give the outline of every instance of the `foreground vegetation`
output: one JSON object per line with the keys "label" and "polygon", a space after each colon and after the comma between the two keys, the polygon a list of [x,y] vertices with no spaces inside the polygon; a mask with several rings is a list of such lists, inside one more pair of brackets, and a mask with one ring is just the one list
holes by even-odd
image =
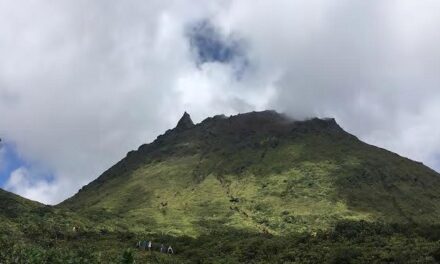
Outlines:
{"label": "foreground vegetation", "polygon": [[[119,232],[107,233],[95,230],[81,231],[75,233],[64,231],[58,233],[58,237],[43,236],[39,233],[25,233],[23,237],[7,236],[3,234],[0,238],[0,263],[135,263],[194,263],[438,263],[440,259],[440,226],[414,226],[391,224],[346,221],[337,224],[332,231],[313,233],[294,233],[287,236],[275,236],[266,234],[245,232],[231,229],[225,230],[218,226],[218,230],[194,238],[185,236],[177,237],[148,233],[142,234],[126,232]],[[150,239],[156,242],[172,244],[177,254],[171,255],[155,252],[141,251],[135,248],[136,240]]]}

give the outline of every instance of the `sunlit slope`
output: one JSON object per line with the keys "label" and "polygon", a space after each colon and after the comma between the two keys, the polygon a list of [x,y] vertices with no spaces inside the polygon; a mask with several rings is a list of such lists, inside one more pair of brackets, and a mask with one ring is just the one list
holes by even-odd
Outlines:
{"label": "sunlit slope", "polygon": [[283,234],[293,231],[312,231],[328,228],[343,219],[408,223],[432,223],[440,220],[440,176],[428,167],[390,152],[364,143],[341,129],[333,119],[315,119],[304,121],[293,121],[274,111],[248,113],[230,117],[218,116],[207,119],[194,126],[188,115],[184,115],[177,127],[160,136],[152,143],[141,146],[71,198],[60,204],[59,208],[67,208],[105,224],[135,230],[194,235],[208,230],[228,228]]}

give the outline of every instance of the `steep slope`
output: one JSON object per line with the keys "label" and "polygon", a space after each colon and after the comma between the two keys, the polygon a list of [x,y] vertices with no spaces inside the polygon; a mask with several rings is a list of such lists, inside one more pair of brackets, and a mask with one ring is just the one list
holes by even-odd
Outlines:
{"label": "steep slope", "polygon": [[137,231],[163,232],[176,235],[196,235],[208,231],[225,228],[282,235],[296,231],[312,232],[329,228],[344,220],[363,220],[374,222],[421,224],[438,222],[440,217],[440,176],[424,165],[362,142],[342,129],[333,119],[314,119],[303,121],[296,121],[272,111],[265,111],[237,115],[232,117],[216,116],[195,125],[186,113],[175,128],[158,137],[154,142],[140,146],[138,150],[129,152],[126,157],[72,197],[59,205],[106,224]]}

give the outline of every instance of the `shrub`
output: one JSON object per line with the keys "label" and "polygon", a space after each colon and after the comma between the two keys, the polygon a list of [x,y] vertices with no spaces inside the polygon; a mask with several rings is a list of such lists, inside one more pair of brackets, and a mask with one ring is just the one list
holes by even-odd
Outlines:
{"label": "shrub", "polygon": [[133,264],[134,262],[134,258],[132,250],[128,249],[123,253],[121,263],[126,264]]}

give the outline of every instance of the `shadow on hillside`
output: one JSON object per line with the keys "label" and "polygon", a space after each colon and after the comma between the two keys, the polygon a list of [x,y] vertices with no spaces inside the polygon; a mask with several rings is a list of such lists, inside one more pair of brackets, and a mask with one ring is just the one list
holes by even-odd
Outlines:
{"label": "shadow on hillside", "polygon": [[[376,222],[354,221],[338,221],[333,229],[314,233],[292,233],[280,236],[247,231],[228,227],[218,222],[205,221],[206,227],[210,227],[210,231],[195,237],[148,233],[137,233],[121,230],[103,232],[99,229],[87,229],[74,232],[69,229],[60,229],[52,230],[48,225],[44,231],[39,228],[24,228],[23,238],[15,234],[4,235],[0,231],[0,263],[16,263],[13,261],[19,259],[26,263],[117,263],[126,250],[133,252],[138,263],[193,263],[350,263],[354,262],[359,263],[435,263],[433,258],[440,256],[437,242],[440,238],[440,226],[415,226],[408,224],[388,224]],[[155,243],[171,245],[176,253],[171,256],[159,253],[153,254],[136,249],[136,243],[142,240],[151,240]]]}
{"label": "shadow on hillside", "polygon": [[[367,215],[372,219],[401,223],[424,223],[437,222],[440,214],[440,192],[440,178],[438,174],[420,163],[409,160],[389,151],[372,146],[362,142],[356,138],[343,133],[308,133],[295,133],[283,141],[271,138],[263,144],[255,144],[259,139],[254,140],[255,145],[249,144],[242,148],[238,147],[227,150],[219,174],[232,175],[240,175],[249,172],[255,175],[283,174],[292,168],[300,169],[302,163],[321,164],[331,164],[334,168],[326,172],[333,182],[333,187],[336,191],[335,201],[342,199],[350,210]],[[287,145],[296,146],[294,154],[280,152],[280,148]],[[236,151],[241,155],[231,155]]]}
{"label": "shadow on hillside", "polygon": [[360,162],[356,164],[342,164],[339,172],[335,170],[335,186],[340,197],[344,199],[349,208],[354,211],[364,212],[372,215],[374,219],[391,222],[415,224],[438,223],[440,195],[438,191],[440,187],[440,177],[433,171],[419,163],[410,160],[385,150],[369,145],[360,145],[352,151],[347,152],[347,159],[354,157]]}
{"label": "shadow on hillside", "polygon": [[[150,234],[134,236],[139,240],[147,239],[157,243],[172,245],[176,253],[173,257],[166,257],[154,255],[139,251],[140,256],[161,263],[288,263],[350,263],[354,261],[364,263],[373,261],[398,263],[408,261],[429,260],[437,249],[436,241],[440,238],[440,226],[429,226],[415,228],[409,225],[392,225],[380,223],[370,223],[363,221],[339,221],[333,230],[319,232],[315,234],[301,233],[294,233],[283,236],[276,236],[260,233],[250,232],[227,227],[218,228],[211,232],[195,237],[179,237],[163,235],[158,236]],[[419,245],[413,245],[415,240],[419,241]]]}

